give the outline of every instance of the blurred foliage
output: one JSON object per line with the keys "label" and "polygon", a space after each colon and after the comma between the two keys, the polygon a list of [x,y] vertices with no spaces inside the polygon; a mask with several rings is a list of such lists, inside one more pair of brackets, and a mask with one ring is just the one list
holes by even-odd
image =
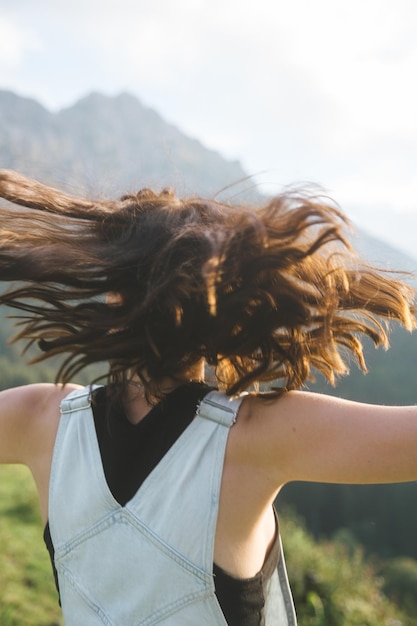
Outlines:
{"label": "blurred foliage", "polygon": [[415,624],[414,614],[407,615],[402,603],[394,604],[383,593],[384,579],[365,559],[362,549],[350,540],[347,546],[343,539],[334,542],[322,541],[316,542],[305,530],[299,520],[287,512],[282,518],[281,528],[288,571],[298,618],[299,626],[411,626]]}
{"label": "blurred foliage", "polygon": [[[40,355],[39,347],[35,344],[27,350],[24,341],[12,342],[19,329],[17,325],[20,319],[18,313],[10,313],[9,309],[3,308],[0,317],[0,390],[38,382],[55,382],[62,358],[56,357],[31,365],[30,361]],[[85,369],[79,373],[73,382],[85,385],[89,384],[97,378],[104,375],[107,370],[107,364],[98,364]]]}
{"label": "blurred foliage", "polygon": [[380,569],[380,573],[383,579],[383,587],[384,593],[410,616],[414,618],[414,623],[417,623],[417,561],[404,557],[399,557],[386,562]]}
{"label": "blurred foliage", "polygon": [[308,385],[310,390],[346,398],[352,400],[370,403],[392,405],[400,405],[415,404],[417,400],[416,380],[417,374],[417,332],[410,333],[397,325],[392,325],[389,334],[390,350],[375,349],[371,341],[366,338],[363,343],[365,358],[368,370],[365,375],[353,362],[348,376],[339,378],[335,387],[328,384],[319,375],[315,382]]}

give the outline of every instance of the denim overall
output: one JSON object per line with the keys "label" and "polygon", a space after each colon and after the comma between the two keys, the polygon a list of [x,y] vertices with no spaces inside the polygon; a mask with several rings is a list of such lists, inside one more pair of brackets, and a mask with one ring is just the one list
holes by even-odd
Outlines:
{"label": "denim overall", "polygon": [[[135,495],[125,506],[121,506],[113,497],[107,485],[101,460],[91,407],[91,389],[73,391],[62,403],[60,421],[51,468],[49,518],[65,626],[228,626],[215,595],[212,570],[215,532],[224,455],[229,429],[235,421],[241,398],[233,400],[218,392],[211,392],[201,403],[195,418],[145,480]],[[281,550],[278,569],[271,579],[266,608],[266,625],[295,626],[296,620]]]}

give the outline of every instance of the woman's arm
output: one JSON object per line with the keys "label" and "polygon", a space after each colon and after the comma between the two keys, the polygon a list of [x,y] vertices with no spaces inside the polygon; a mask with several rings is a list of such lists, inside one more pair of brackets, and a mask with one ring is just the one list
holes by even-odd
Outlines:
{"label": "woman's arm", "polygon": [[375,483],[398,482],[417,480],[417,406],[400,407],[382,406],[357,403],[319,394],[303,392],[290,392],[277,400],[269,402],[255,397],[251,398],[246,433],[246,455],[259,469],[270,489],[276,489],[288,482],[296,480],[339,483]]}
{"label": "woman's arm", "polygon": [[46,384],[34,384],[10,389],[0,392],[0,463],[22,463],[30,467],[42,458],[46,449],[53,445],[60,417],[59,406],[61,401],[69,392],[78,387],[78,385],[68,385],[64,386],[45,383]]}
{"label": "woman's arm", "polygon": [[49,477],[56,435],[60,417],[60,402],[70,391],[80,387],[76,385],[33,384],[6,390],[0,393],[0,463],[21,463],[29,467],[35,481],[39,497],[41,513],[45,524],[48,516]]}

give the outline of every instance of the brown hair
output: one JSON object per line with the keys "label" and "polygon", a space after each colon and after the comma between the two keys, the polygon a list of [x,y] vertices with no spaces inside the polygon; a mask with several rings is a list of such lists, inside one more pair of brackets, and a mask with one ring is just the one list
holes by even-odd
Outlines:
{"label": "brown hair", "polygon": [[[157,394],[159,382],[166,376],[181,379],[201,358],[214,368],[219,385],[232,395],[253,383],[282,380],[282,389],[299,389],[316,368],[329,380],[346,371],[349,352],[365,370],[360,335],[367,335],[377,344],[388,344],[383,318],[397,320],[410,329],[416,326],[411,289],[388,274],[360,265],[344,238],[345,219],[330,201],[301,192],[288,192],[271,199],[262,207],[235,206],[198,198],[180,200],[167,190],[157,194],[147,189],[113,202],[75,198],[9,171],[0,171],[0,196],[16,205],[0,209],[0,281],[20,281],[0,297],[0,302],[25,312],[19,336],[30,342],[38,341],[43,353],[36,360],[63,353],[67,355],[57,377],[65,382],[90,363],[109,361],[110,379],[121,381],[137,373],[149,394]],[[104,299],[109,291],[122,295],[116,303]]]}

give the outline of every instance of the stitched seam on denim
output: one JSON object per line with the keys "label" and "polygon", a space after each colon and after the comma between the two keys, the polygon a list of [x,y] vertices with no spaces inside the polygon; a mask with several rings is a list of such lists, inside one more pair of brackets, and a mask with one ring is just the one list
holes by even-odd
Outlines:
{"label": "stitched seam on denim", "polygon": [[50,525],[50,531],[53,544],[56,540],[53,521],[54,518],[56,483],[56,477],[60,461],[64,438],[67,428],[67,418],[62,414],[59,423],[53,451],[50,474],[48,496],[49,496],[48,509],[48,518]]}
{"label": "stitched seam on denim", "polygon": [[[211,420],[208,434],[204,435],[206,441],[210,446],[210,454],[205,478],[208,487],[204,487],[205,497],[204,508],[207,512],[206,517],[204,538],[200,548],[203,560],[201,564],[204,571],[211,576],[213,559],[215,530],[217,520],[221,478],[223,467],[224,456],[227,439],[230,430]],[[143,483],[139,491],[132,499],[127,506],[136,513],[139,493],[145,500],[150,492],[158,488],[158,484],[166,470],[166,466],[173,451],[172,447],[158,465]],[[196,420],[187,429],[180,440],[176,441],[177,449],[174,456],[181,454],[183,447],[187,448],[187,439],[192,441],[198,431],[198,421]],[[204,419],[200,422],[204,425]],[[206,421],[206,427],[210,423]]]}
{"label": "stitched seam on denim", "polygon": [[[171,602],[157,610],[153,610],[152,615],[145,617],[138,622],[135,622],[135,626],[152,626],[183,608],[205,598],[209,598],[213,594],[205,587],[204,589],[186,595]],[[85,603],[101,620],[105,626],[119,626],[108,615],[98,603],[92,600],[88,594],[88,590],[83,588],[71,573],[71,570],[61,564],[60,571]]]}
{"label": "stitched seam on denim", "polygon": [[186,559],[182,555],[169,545],[162,540],[128,510],[123,509],[119,511],[112,512],[92,526],[75,537],[61,545],[55,547],[55,562],[62,562],[73,549],[81,545],[89,539],[98,535],[115,524],[125,524],[133,527],[160,551],[185,570],[195,575],[201,580],[206,583],[211,582],[211,576]]}
{"label": "stitched seam on denim", "polygon": [[229,428],[236,422],[237,415],[243,398],[242,396],[234,400],[232,400],[217,391],[212,391],[199,403],[196,414],[199,417],[210,420]]}
{"label": "stitched seam on denim", "polygon": [[194,438],[199,437],[201,442],[203,437],[206,445],[213,438],[214,428],[200,434],[198,420],[193,420],[191,423],[174,443],[150,474],[146,478],[139,489],[129,502],[128,505],[135,512],[140,505],[140,499],[145,497],[155,489],[157,489],[159,482],[164,475],[169,464],[179,458],[182,454],[186,454],[188,446],[193,443]]}
{"label": "stitched seam on denim", "polygon": [[[209,518],[207,524],[207,531],[204,537],[204,544],[203,548],[204,560],[203,564],[205,568],[211,567],[214,559],[214,554],[215,534],[218,515],[219,500],[220,494],[221,480],[223,469],[224,458],[229,430],[217,429],[215,436],[216,441],[213,447],[214,451],[211,467],[209,489],[211,504],[209,511]],[[214,582],[211,576],[211,583],[214,590]]]}
{"label": "stitched seam on denim", "polygon": [[92,392],[101,385],[89,385],[88,387],[81,389],[75,390],[62,400],[60,408],[62,414],[67,413],[71,413],[75,411],[80,410],[87,408],[91,406]]}
{"label": "stitched seam on denim", "polygon": [[194,603],[210,596],[210,592],[206,590],[199,592],[195,592],[182,597],[181,599],[176,600],[162,608],[152,613],[152,615],[145,618],[139,622],[137,622],[135,626],[153,626],[182,609]]}
{"label": "stitched seam on denim", "polygon": [[284,603],[288,620],[288,626],[297,626],[297,624],[294,612],[294,607],[293,600],[291,594],[289,590],[289,584],[284,565],[283,556],[282,545],[280,545],[281,550],[277,568],[280,585],[284,601]]}
{"label": "stitched seam on denim", "polygon": [[[75,579],[72,574],[70,570],[61,564],[59,570],[65,577],[65,579],[88,607],[96,614],[105,626],[119,626],[109,618],[105,612],[102,607],[95,602],[89,597],[87,589],[84,589]],[[71,607],[68,608],[71,610]]]}

